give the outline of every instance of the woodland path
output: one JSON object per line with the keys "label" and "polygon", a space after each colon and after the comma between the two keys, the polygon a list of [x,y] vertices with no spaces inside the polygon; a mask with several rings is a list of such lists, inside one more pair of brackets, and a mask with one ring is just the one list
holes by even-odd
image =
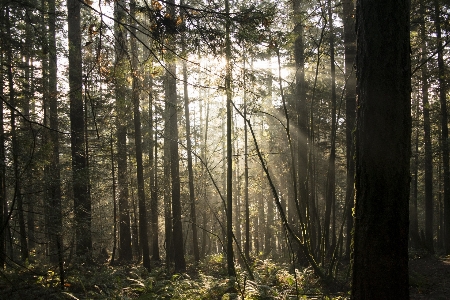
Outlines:
{"label": "woodland path", "polygon": [[437,258],[437,257],[430,255],[426,255],[421,257],[417,257],[409,261],[410,275],[410,300],[417,300],[428,299],[439,300],[446,300],[450,299],[450,256]]}

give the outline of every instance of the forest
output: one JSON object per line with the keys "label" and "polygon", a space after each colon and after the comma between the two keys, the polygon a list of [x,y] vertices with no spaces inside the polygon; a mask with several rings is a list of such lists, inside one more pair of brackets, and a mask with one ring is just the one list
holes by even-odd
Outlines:
{"label": "forest", "polygon": [[442,0],[55,0],[0,0],[0,299],[408,299],[446,299],[450,293],[450,242],[450,173],[448,124],[450,1]]}

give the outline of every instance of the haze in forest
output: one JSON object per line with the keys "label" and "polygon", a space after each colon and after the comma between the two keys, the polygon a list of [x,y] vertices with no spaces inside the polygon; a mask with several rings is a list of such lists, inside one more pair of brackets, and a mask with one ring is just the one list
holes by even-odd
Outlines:
{"label": "haze in forest", "polygon": [[258,1],[238,0],[65,0],[0,0],[0,238],[0,298],[15,299],[120,299],[298,299],[309,296],[336,299],[415,299],[416,294],[439,295],[440,290],[415,271],[416,264],[426,261],[446,268],[450,247],[450,180],[447,107],[448,9],[447,1],[329,0]]}

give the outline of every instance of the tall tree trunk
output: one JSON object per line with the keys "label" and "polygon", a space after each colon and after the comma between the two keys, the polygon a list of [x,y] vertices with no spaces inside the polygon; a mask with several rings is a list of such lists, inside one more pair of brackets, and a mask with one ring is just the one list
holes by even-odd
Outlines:
{"label": "tall tree trunk", "polygon": [[[197,229],[198,223],[197,225],[196,211],[194,183],[193,165],[192,162],[192,151],[191,138],[190,125],[189,106],[189,102],[187,80],[187,68],[186,63],[184,60],[183,65],[184,96],[185,115],[186,127],[186,132],[187,154],[188,164],[189,186],[190,212],[191,216],[193,239],[193,249],[194,259],[196,263],[200,260]],[[184,43],[183,44],[183,48],[185,48]]]}
{"label": "tall tree trunk", "polygon": [[69,50],[69,94],[70,108],[71,140],[72,173],[74,206],[75,236],[76,252],[77,256],[91,255],[92,246],[91,229],[91,202],[88,191],[88,177],[87,162],[85,150],[85,136],[84,138],[85,124],[82,94],[82,64],[81,41],[81,16],[80,12],[81,8],[81,2],[77,0],[67,0],[67,10]]}
{"label": "tall tree trunk", "polygon": [[[168,64],[166,74],[166,102],[169,106],[169,110],[170,148],[170,164],[172,203],[172,218],[173,240],[174,254],[175,272],[184,271],[186,268],[186,264],[184,254],[184,248],[183,233],[181,215],[181,200],[179,166],[178,139],[178,107],[176,83],[176,66],[175,61],[170,61]],[[168,0],[168,17],[175,19],[175,11],[174,0]]]}
{"label": "tall tree trunk", "polygon": [[[297,165],[299,198],[301,208],[302,218],[304,220],[308,199],[307,186],[308,188],[307,177],[308,151],[307,141],[308,131],[308,119],[306,95],[305,65],[304,44],[304,29],[302,17],[302,0],[293,0],[293,9],[298,21],[295,25],[294,30],[296,37],[294,47],[294,54],[296,70],[295,101],[296,112],[295,113],[297,117],[294,120],[298,127],[299,132],[299,136],[296,142],[298,148],[297,151]],[[292,212],[292,216],[296,213],[295,204],[289,207]]]}
{"label": "tall tree trunk", "polygon": [[159,240],[158,205],[157,171],[158,154],[157,143],[157,132],[153,130],[154,125],[153,108],[154,99],[153,86],[153,80],[151,76],[147,75],[148,79],[149,97],[148,95],[149,104],[148,102],[149,110],[149,154],[150,176],[150,187],[151,201],[150,205],[151,217],[151,246],[152,248],[151,253],[152,253],[151,257],[153,261],[160,261]]}
{"label": "tall tree trunk", "polygon": [[64,274],[63,239],[62,235],[63,229],[62,214],[60,168],[59,153],[59,135],[58,112],[57,68],[56,26],[56,4],[55,0],[48,0],[49,15],[48,24],[49,32],[48,36],[49,48],[49,98],[50,120],[50,126],[51,130],[50,135],[52,150],[50,165],[50,171],[49,192],[51,217],[52,217],[50,236],[51,244],[53,249],[50,249],[51,257],[51,261],[55,263],[58,262],[61,288],[64,288]]}
{"label": "tall tree trunk", "polygon": [[334,215],[332,224],[331,222],[332,211],[334,211],[335,199],[335,169],[336,147],[335,143],[336,137],[336,89],[335,76],[334,41],[333,14],[332,16],[331,0],[328,0],[327,11],[328,9],[328,19],[330,39],[330,57],[331,89],[331,129],[330,154],[328,164],[326,192],[326,206],[324,224],[323,247],[324,255],[326,255],[329,250],[330,243],[330,225],[331,227],[331,242],[333,248],[336,244],[335,223],[335,219]]}
{"label": "tall tree trunk", "polygon": [[[163,150],[164,160],[163,180],[164,192],[164,209],[165,231],[166,266],[170,266],[174,261],[174,254],[173,237],[172,220],[171,197],[171,192],[170,167],[171,161],[170,150],[171,133],[170,126],[170,111],[169,104],[168,100],[165,101],[164,122],[164,146]],[[167,86],[167,75],[166,73],[165,84]],[[166,93],[168,90],[166,86]]]}
{"label": "tall tree trunk", "polygon": [[[127,91],[126,84],[126,53],[127,49],[126,44],[126,34],[119,24],[115,23],[114,28],[114,33],[116,37],[115,50],[115,67],[116,71],[115,78],[116,113],[117,155],[117,179],[118,199],[119,221],[119,259],[122,261],[131,261],[133,257],[131,238],[131,228],[129,201],[128,176],[127,156],[128,158],[127,145],[127,113],[128,111],[126,95]],[[125,13],[124,9],[125,2],[123,0],[115,2],[114,10],[115,18],[120,22],[125,22]]]}
{"label": "tall tree trunk", "polygon": [[347,168],[345,202],[347,206],[346,217],[347,226],[346,227],[346,250],[345,257],[350,260],[351,246],[351,233],[353,226],[353,212],[352,214],[354,203],[354,176],[355,172],[354,151],[354,144],[353,131],[355,127],[356,109],[356,77],[353,67],[354,67],[356,51],[355,21],[354,14],[355,13],[353,0],[344,0],[342,4],[343,8],[344,30],[345,72],[346,82],[345,98],[346,108],[346,170]]}
{"label": "tall tree trunk", "polygon": [[[5,266],[6,252],[5,244],[6,230],[6,220],[5,216],[6,210],[4,209],[6,205],[6,194],[5,177],[6,173],[5,162],[5,143],[4,120],[4,116],[3,99],[5,99],[4,90],[4,80],[3,67],[0,70],[0,95],[1,99],[0,108],[0,270],[3,270]],[[1,0],[2,5],[0,11],[0,19],[4,20],[5,16],[4,5],[3,0]],[[0,66],[3,66],[4,60],[4,55],[3,51],[0,54]],[[0,39],[0,47],[2,50],[6,46],[4,43],[4,39]],[[0,30],[0,34],[4,34],[3,27]]]}
{"label": "tall tree trunk", "polygon": [[[32,145],[34,141],[33,129],[24,118],[21,118],[20,126],[23,134],[21,141],[22,148],[26,148],[21,154],[24,165],[24,180],[22,179],[24,187],[22,192],[24,195],[24,203],[26,206],[27,239],[29,252],[34,252],[36,243],[35,230],[34,196],[33,189],[34,182],[33,169],[34,169],[32,156],[27,153],[32,153],[27,149],[32,149]],[[22,101],[22,114],[29,120],[33,120],[30,116],[30,103],[33,98],[33,87],[34,87],[32,63],[33,53],[33,49],[29,46],[24,49],[24,78],[25,80],[22,87],[22,91],[24,99]],[[25,27],[25,45],[32,45],[32,26],[28,21]],[[31,13],[28,8],[25,13]],[[45,31],[43,34],[47,34]]]}
{"label": "tall tree trunk", "polygon": [[[143,257],[143,266],[150,271],[150,254],[148,241],[147,222],[147,215],[145,199],[145,187],[143,169],[142,139],[140,113],[140,99],[139,92],[140,88],[138,80],[139,80],[138,67],[138,54],[136,42],[136,24],[130,28],[132,36],[130,41],[131,47],[131,68],[133,76],[132,77],[132,94],[133,112],[134,120],[136,165],[137,175],[138,195],[139,217],[139,229],[140,245]],[[136,0],[130,0],[130,13],[132,20],[136,19]]]}
{"label": "tall tree trunk", "polygon": [[450,177],[449,154],[448,127],[448,118],[446,96],[447,89],[445,79],[445,67],[443,55],[443,46],[441,34],[440,8],[438,0],[434,0],[435,12],[435,20],[434,20],[436,29],[438,56],[438,71],[439,95],[441,110],[441,132],[442,144],[443,166],[444,208],[444,218],[445,222],[444,227],[444,250],[446,255],[450,254]]}
{"label": "tall tree trunk", "polygon": [[356,188],[352,299],[409,299],[408,268],[408,221],[411,142],[411,101],[410,97],[411,85],[409,30],[410,0],[397,1],[383,0],[374,1],[357,0],[357,61],[358,101],[356,139]]}
{"label": "tall tree trunk", "polygon": [[[409,207],[410,215],[410,223],[409,230],[410,246],[416,248],[420,245],[420,241],[418,225],[418,180],[419,158],[419,131],[416,127],[415,137],[414,154],[411,169],[412,177],[412,196]],[[419,106],[417,102],[416,107],[416,118],[420,117],[419,116]]]}
{"label": "tall tree trunk", "polygon": [[184,271],[186,267],[184,255],[184,246],[181,213],[181,200],[180,187],[179,164],[178,141],[178,128],[177,107],[176,74],[176,66],[174,62],[169,62],[168,71],[166,75],[166,97],[169,108],[170,121],[169,125],[170,133],[170,158],[171,190],[172,196],[171,200],[172,204],[172,219],[173,241],[174,253],[175,271]]}
{"label": "tall tree trunk", "polygon": [[[206,155],[207,151],[208,131],[208,124],[210,108],[209,101],[209,93],[207,93],[205,98],[206,100],[206,115],[204,120],[201,119],[201,125],[204,121],[204,126],[200,127],[203,129],[202,135],[203,139],[203,143],[201,151],[201,157],[203,162],[207,163],[207,159]],[[210,241],[206,228],[208,222],[208,218],[207,209],[204,209],[202,215],[202,229],[203,227],[202,234],[202,257],[205,257],[207,253],[207,247]],[[203,191],[203,201],[205,202],[205,206],[208,199],[208,188],[206,184],[206,176],[205,167],[202,163],[202,167]],[[200,110],[202,107],[202,102],[200,105]]]}
{"label": "tall tree trunk", "polygon": [[225,0],[225,12],[227,17],[226,22],[225,45],[226,67],[225,83],[226,95],[226,114],[227,118],[226,125],[227,147],[227,182],[226,214],[227,220],[226,231],[227,243],[226,247],[227,261],[227,271],[229,276],[235,276],[236,274],[234,263],[233,246],[233,233],[232,222],[233,218],[232,214],[233,210],[232,205],[233,201],[232,188],[233,188],[232,181],[233,168],[232,145],[232,107],[231,100],[232,102],[231,79],[231,49],[230,30],[231,22],[229,16],[230,13],[229,0]]}
{"label": "tall tree trunk", "polygon": [[[250,261],[251,242],[250,235],[250,213],[249,192],[249,177],[248,154],[248,136],[247,121],[246,123],[247,117],[247,106],[246,83],[245,85],[246,79],[246,74],[244,73],[244,133],[244,190],[245,212],[245,237],[244,254],[247,261]],[[245,64],[244,66],[244,71],[245,73]],[[245,62],[245,56],[244,59]]]}
{"label": "tall tree trunk", "polygon": [[114,265],[116,256],[117,240],[117,214],[116,187],[115,172],[116,174],[115,163],[114,154],[113,135],[111,131],[110,146],[110,151],[111,167],[112,187],[112,191],[113,213],[113,249],[111,257],[110,265]]}
{"label": "tall tree trunk", "polygon": [[[19,165],[19,154],[17,130],[16,117],[16,99],[14,83],[13,60],[13,56],[12,43],[8,43],[6,50],[6,63],[8,83],[9,93],[9,103],[11,107],[10,112],[10,124],[11,146],[14,182],[13,199],[12,209],[14,209],[14,204],[18,205],[17,206],[19,229],[20,252],[22,261],[26,261],[28,259],[29,255],[26,230],[25,226],[23,202],[23,197],[21,191],[21,183]],[[10,21],[9,8],[7,5],[5,16],[6,22],[6,34],[11,37],[11,29],[12,25]]]}
{"label": "tall tree trunk", "polygon": [[[430,114],[430,107],[428,93],[429,86],[428,81],[428,75],[426,59],[426,28],[425,24],[426,20],[425,13],[425,5],[422,1],[420,4],[420,12],[422,21],[421,24],[421,32],[420,32],[422,41],[421,50],[421,54],[422,68],[421,66],[422,97],[424,125],[425,162],[425,232],[426,246],[430,252],[434,253],[433,244],[433,185],[433,165],[431,137]],[[417,212],[415,218],[411,220],[413,226],[412,238],[417,239],[418,235]]]}

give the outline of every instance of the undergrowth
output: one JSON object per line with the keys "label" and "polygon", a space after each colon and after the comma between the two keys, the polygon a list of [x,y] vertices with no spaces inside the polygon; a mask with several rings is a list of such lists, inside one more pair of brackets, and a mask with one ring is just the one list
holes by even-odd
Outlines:
{"label": "undergrowth", "polygon": [[22,268],[10,269],[2,273],[0,280],[0,299],[131,299],[150,300],[169,299],[192,300],[211,299],[216,300],[236,299],[243,300],[340,299],[346,299],[345,293],[331,295],[326,293],[320,282],[315,276],[311,268],[306,268],[291,273],[289,265],[277,263],[269,259],[256,259],[253,263],[254,280],[250,280],[248,274],[237,265],[236,269],[237,277],[228,277],[225,272],[225,263],[223,255],[210,255],[196,266],[189,264],[187,272],[180,274],[173,274],[164,267],[154,267],[150,273],[139,265],[110,266],[105,264],[72,266],[66,269],[66,281],[64,291],[61,291],[59,279],[56,271],[42,265],[29,265],[27,269]]}

